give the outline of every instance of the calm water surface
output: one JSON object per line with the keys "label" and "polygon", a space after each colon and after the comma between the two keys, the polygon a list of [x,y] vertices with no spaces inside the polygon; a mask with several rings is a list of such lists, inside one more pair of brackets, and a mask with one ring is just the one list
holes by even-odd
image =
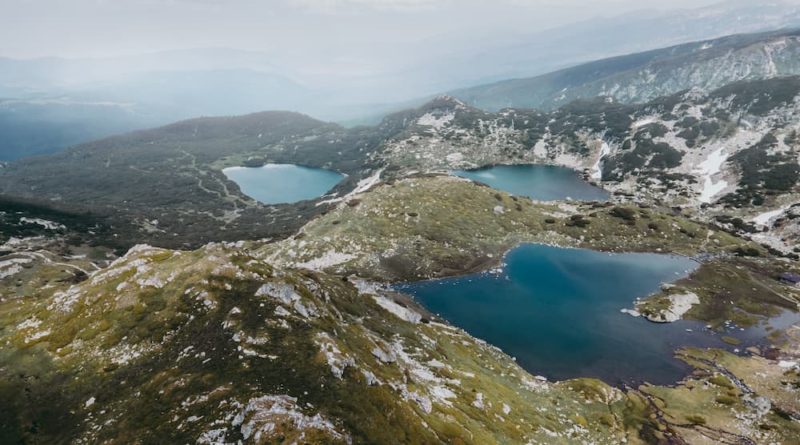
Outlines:
{"label": "calm water surface", "polygon": [[259,168],[236,167],[224,169],[223,173],[231,180],[237,183],[244,194],[265,204],[272,204],[291,203],[318,198],[324,195],[342,180],[345,176],[337,172],[288,164],[268,164]]}
{"label": "calm water surface", "polygon": [[571,169],[562,167],[542,165],[518,165],[508,166],[502,165],[475,170],[460,170],[451,172],[455,175],[477,181],[518,196],[526,196],[536,200],[545,201],[563,200],[570,199],[584,201],[606,201],[610,195],[605,191],[588,183],[580,177],[578,173]]}
{"label": "calm water surface", "polygon": [[[458,278],[422,282],[400,285],[396,289],[410,294],[430,310],[472,334],[501,348],[530,372],[558,380],[579,377],[598,377],[611,384],[649,382],[656,384],[672,383],[684,377],[689,367],[672,357],[676,348],[687,346],[732,348],[720,340],[721,335],[709,332],[701,322],[681,321],[671,324],[657,324],[619,312],[623,308],[631,308],[634,300],[658,290],[661,284],[679,279],[698,266],[695,262],[683,257],[649,254],[610,254],[586,250],[557,248],[541,245],[525,245],[509,252],[503,273],[487,273]],[[747,339],[748,331],[733,334]]]}

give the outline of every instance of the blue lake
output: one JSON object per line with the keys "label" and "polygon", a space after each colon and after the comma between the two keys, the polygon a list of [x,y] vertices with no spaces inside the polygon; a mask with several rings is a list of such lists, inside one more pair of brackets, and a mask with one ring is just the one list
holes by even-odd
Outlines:
{"label": "blue lake", "polygon": [[268,164],[258,168],[236,167],[224,169],[223,173],[232,181],[238,184],[244,194],[264,204],[274,204],[291,203],[318,198],[324,195],[340,182],[345,176],[337,172],[288,164]]}
{"label": "blue lake", "polygon": [[658,290],[661,284],[679,279],[697,267],[697,263],[684,257],[649,254],[610,254],[586,250],[557,248],[541,245],[522,245],[508,254],[503,272],[498,274],[486,273],[463,277],[397,285],[397,290],[411,295],[426,308],[473,335],[499,347],[515,358],[521,366],[533,373],[557,380],[580,377],[597,377],[611,384],[648,382],[656,384],[669,384],[681,379],[689,369],[673,356],[674,349],[684,346],[732,348],[720,340],[720,335],[706,330],[702,323],[682,321],[671,324],[657,324],[619,312],[624,308],[631,308],[634,300]]}
{"label": "blue lake", "polygon": [[542,165],[501,165],[474,170],[454,170],[452,174],[475,181],[484,183],[494,188],[505,191],[518,196],[526,196],[539,201],[550,201],[570,199],[582,201],[607,201],[610,195],[605,191],[583,180],[576,171],[562,167]]}

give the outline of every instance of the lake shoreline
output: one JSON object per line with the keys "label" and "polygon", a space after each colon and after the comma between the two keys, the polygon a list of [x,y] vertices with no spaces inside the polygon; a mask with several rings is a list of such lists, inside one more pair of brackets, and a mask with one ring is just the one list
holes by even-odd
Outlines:
{"label": "lake shoreline", "polygon": [[275,205],[294,204],[300,202],[317,200],[323,197],[349,177],[336,171],[304,166],[297,164],[279,164],[267,163],[258,167],[238,166],[223,168],[222,172],[227,179],[235,183],[245,195],[265,205]]}
{"label": "lake shoreline", "polygon": [[[720,336],[711,331],[704,332],[702,321],[679,320],[668,327],[642,319],[636,319],[620,313],[623,305],[622,300],[606,306],[609,313],[614,312],[626,318],[617,320],[626,328],[642,330],[646,332],[661,330],[659,337],[664,337],[663,333],[667,328],[676,339],[674,344],[664,345],[659,352],[647,349],[647,354],[655,354],[651,359],[671,363],[671,377],[653,377],[638,373],[619,377],[608,371],[593,372],[591,366],[570,365],[568,368],[585,371],[566,375],[560,375],[547,369],[552,360],[544,360],[538,365],[531,365],[530,360],[519,360],[520,364],[530,372],[544,375],[550,379],[558,381],[584,377],[599,378],[612,385],[620,387],[645,383],[666,384],[676,384],[689,375],[692,368],[674,357],[676,350],[686,347],[725,347],[719,340]],[[463,294],[483,280],[498,281],[513,281],[513,263],[509,272],[509,263],[514,261],[513,255],[521,249],[536,247],[567,252],[592,255],[597,258],[611,258],[617,260],[624,258],[626,254],[601,252],[575,247],[564,248],[532,243],[527,243],[510,250],[506,255],[484,264],[482,270],[477,273],[447,278],[440,278],[391,286],[393,297],[412,307],[421,308],[426,315],[435,314],[447,323],[465,330],[471,334],[501,348],[510,355],[518,357],[523,354],[490,335],[486,335],[467,324],[456,315],[443,311],[441,306],[431,302],[431,294],[421,295],[415,288],[420,286],[434,288],[434,295],[448,292],[447,287],[458,286],[458,283],[469,283],[466,288],[460,287],[454,292],[460,295],[454,304],[461,306],[472,303],[463,299]],[[666,259],[679,261],[680,266],[675,270],[683,273],[668,280],[658,281],[653,292],[662,284],[671,282],[691,273],[696,268],[685,268],[689,264],[698,264],[692,258],[681,255],[629,253],[636,256],[636,261]],[[628,304],[638,298],[645,298],[653,293],[647,293],[625,300]],[[573,324],[581,311],[568,311]],[[495,291],[492,298],[503,299],[502,294]],[[396,292],[407,295],[407,299],[398,298]],[[556,335],[551,329],[547,334],[551,336]],[[589,340],[591,334],[584,337]],[[494,319],[505,317],[490,317]]]}
{"label": "lake shoreline", "polygon": [[587,180],[585,175],[581,175],[578,171],[568,167],[544,164],[498,164],[484,166],[474,169],[449,171],[450,175],[467,179],[487,185],[493,188],[506,191],[516,196],[523,196],[543,202],[554,201],[609,201],[612,194],[600,186]]}

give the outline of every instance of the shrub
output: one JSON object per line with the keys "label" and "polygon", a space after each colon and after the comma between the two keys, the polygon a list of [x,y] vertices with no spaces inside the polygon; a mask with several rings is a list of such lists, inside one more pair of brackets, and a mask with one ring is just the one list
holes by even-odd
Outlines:
{"label": "shrub", "polygon": [[582,215],[574,215],[567,221],[566,226],[571,227],[578,227],[583,228],[588,226],[592,223]]}
{"label": "shrub", "polygon": [[615,207],[610,211],[610,215],[628,221],[635,221],[636,217],[636,213],[633,209],[622,207]]}
{"label": "shrub", "polygon": [[759,250],[753,247],[737,247],[734,252],[737,256],[744,257],[757,257],[761,256]]}

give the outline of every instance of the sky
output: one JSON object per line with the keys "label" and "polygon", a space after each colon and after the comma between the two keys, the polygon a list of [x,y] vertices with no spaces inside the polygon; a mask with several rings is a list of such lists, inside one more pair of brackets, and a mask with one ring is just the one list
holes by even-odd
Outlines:
{"label": "sky", "polygon": [[262,108],[282,106],[325,117],[342,115],[347,107],[380,107],[457,89],[511,78],[532,76],[587,61],[724,35],[770,28],[791,10],[794,23],[800,23],[800,0],[664,0],[0,0],[0,58],[27,59],[54,57],[79,60],[16,62],[0,73],[0,92],[12,98],[27,94],[96,96],[99,88],[105,101],[109,91],[143,89],[160,99],[166,71],[213,75],[216,83],[202,84],[219,92],[249,77],[229,74],[236,70],[266,76],[251,88],[276,92],[270,98],[299,95],[304,102],[287,101],[263,104]]}
{"label": "sky", "polygon": [[0,0],[0,56],[18,58],[54,56],[75,58],[110,56],[186,48],[221,47],[261,51],[288,58],[297,57],[297,53],[341,53],[343,66],[347,64],[347,57],[358,57],[380,51],[388,45],[429,45],[437,38],[445,42],[450,38],[496,39],[607,15],[616,15],[644,8],[672,9],[710,4],[712,0],[533,0]]}

